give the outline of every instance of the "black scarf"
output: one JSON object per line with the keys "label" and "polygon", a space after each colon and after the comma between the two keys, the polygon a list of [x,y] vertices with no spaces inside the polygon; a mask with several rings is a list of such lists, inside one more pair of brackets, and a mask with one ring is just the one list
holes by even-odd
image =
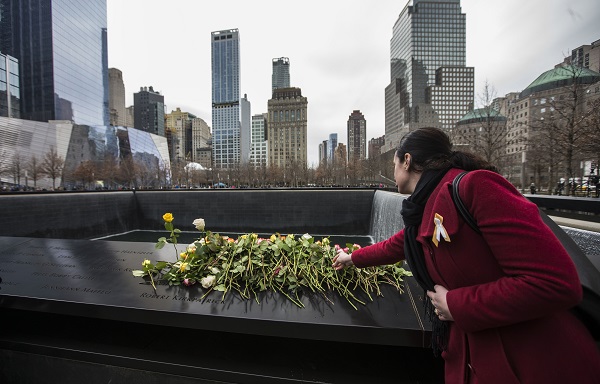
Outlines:
{"label": "black scarf", "polygon": [[434,291],[434,283],[427,270],[422,245],[416,241],[419,228],[423,219],[424,208],[432,192],[437,186],[448,170],[447,168],[442,170],[432,170],[424,171],[419,180],[412,195],[403,201],[401,212],[405,226],[404,235],[405,241],[404,246],[405,256],[411,270],[416,281],[424,291],[424,300],[425,316],[432,324],[432,338],[431,345],[434,355],[438,356],[440,352],[446,349],[449,329],[448,323],[439,319],[437,315],[435,315],[433,305],[426,295],[426,291]]}

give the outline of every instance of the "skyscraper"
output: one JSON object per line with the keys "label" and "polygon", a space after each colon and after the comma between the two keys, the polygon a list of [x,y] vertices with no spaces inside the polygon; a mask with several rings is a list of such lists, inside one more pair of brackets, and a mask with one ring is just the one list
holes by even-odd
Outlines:
{"label": "skyscraper", "polygon": [[267,124],[267,112],[262,114],[257,114],[252,116],[252,133],[251,150],[250,163],[255,167],[265,167],[268,163],[268,143],[265,137],[265,132]]}
{"label": "skyscraper", "polygon": [[358,110],[354,110],[349,117],[347,124],[347,138],[348,142],[347,147],[348,161],[351,162],[366,159],[366,121],[364,115]]}
{"label": "skyscraper", "polygon": [[252,136],[251,129],[251,104],[247,97],[246,93],[240,100],[240,163],[247,163],[250,161],[251,143]]}
{"label": "skyscraper", "polygon": [[290,65],[289,58],[285,57],[273,59],[272,86],[272,90],[283,88],[290,88]]}
{"label": "skyscraper", "polygon": [[116,68],[109,68],[109,100],[110,120],[110,124],[116,126],[126,126],[126,109],[125,90],[122,72]]}
{"label": "skyscraper", "polygon": [[390,68],[391,82],[386,88],[385,97],[386,106],[385,133],[386,138],[385,151],[395,148],[403,134],[416,128],[429,125],[451,130],[460,118],[473,109],[474,87],[474,69],[466,66],[466,16],[461,9],[460,0],[431,1],[427,0],[413,0],[408,2],[395,23],[390,44],[391,64]]}
{"label": "skyscraper", "polygon": [[335,151],[338,145],[338,138],[337,133],[331,133],[328,140],[327,145],[327,158],[328,164],[333,164],[335,160]]}
{"label": "skyscraper", "polygon": [[0,26],[0,52],[16,58],[19,62],[20,74],[21,118],[25,119],[45,122],[49,120],[69,120],[78,124],[101,125],[109,125],[108,96],[107,19],[107,9],[106,0],[79,1],[75,0],[0,0],[1,19]]}
{"label": "skyscraper", "polygon": [[212,117],[213,139],[213,163],[215,168],[230,168],[240,163],[241,151],[240,134],[241,125],[240,96],[240,42],[238,29],[231,29],[227,30],[211,32],[212,89]]}
{"label": "skyscraper", "polygon": [[273,91],[273,97],[268,102],[268,110],[267,133],[269,155],[268,164],[284,169],[291,168],[299,169],[307,165],[307,98],[302,96],[301,88],[284,88]]}
{"label": "skyscraper", "polygon": [[20,101],[19,68],[18,61],[16,58],[0,53],[0,116],[7,117],[20,118]]}
{"label": "skyscraper", "polygon": [[134,116],[135,128],[150,133],[165,137],[164,100],[164,96],[157,92],[155,92],[152,86],[148,87],[140,87],[140,91],[138,93],[134,93]]}

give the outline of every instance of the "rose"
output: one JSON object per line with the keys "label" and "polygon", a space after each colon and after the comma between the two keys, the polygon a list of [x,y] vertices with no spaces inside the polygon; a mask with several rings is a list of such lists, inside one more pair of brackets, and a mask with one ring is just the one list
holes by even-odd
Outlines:
{"label": "rose", "polygon": [[168,223],[172,222],[174,218],[172,214],[173,213],[165,213],[163,216],[163,220]]}
{"label": "rose", "polygon": [[180,272],[183,272],[187,270],[189,265],[188,263],[182,263],[180,267]]}
{"label": "rose", "polygon": [[183,284],[186,286],[191,286],[196,282],[194,282],[191,280],[187,278],[186,278],[183,280]]}
{"label": "rose", "polygon": [[200,218],[193,220],[193,225],[195,226],[197,230],[202,231],[203,231],[205,227],[205,223],[204,219]]}
{"label": "rose", "polygon": [[216,280],[216,276],[212,275],[210,275],[201,279],[201,283],[202,287],[207,289],[211,287],[215,284]]}
{"label": "rose", "polygon": [[151,264],[150,260],[146,259],[142,262],[142,266],[145,267],[149,266]]}

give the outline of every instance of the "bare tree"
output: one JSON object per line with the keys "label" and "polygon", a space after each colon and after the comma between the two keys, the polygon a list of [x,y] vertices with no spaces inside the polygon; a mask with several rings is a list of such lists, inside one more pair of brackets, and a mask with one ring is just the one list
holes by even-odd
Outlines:
{"label": "bare tree", "polygon": [[56,179],[61,177],[65,164],[65,160],[60,156],[58,154],[54,147],[52,147],[49,152],[46,153],[42,162],[42,167],[43,173],[52,179],[52,188],[55,189],[56,187]]}
{"label": "bare tree", "polygon": [[116,160],[113,156],[105,156],[104,161],[103,161],[99,170],[100,176],[104,182],[104,186],[109,189],[113,189],[115,185],[119,168],[118,164]]}
{"label": "bare tree", "polygon": [[[594,115],[592,110],[586,107],[585,91],[587,87],[583,80],[584,68],[568,65],[560,68],[565,75],[561,82],[563,86],[540,93],[539,98],[535,100],[538,104],[535,109],[535,115],[532,120],[532,129],[538,134],[533,138],[539,142],[538,146],[548,149],[548,158],[553,159],[557,153],[562,154],[561,165],[568,179],[573,180],[577,177],[576,166],[584,154],[586,146],[590,136],[591,124]],[[546,166],[552,168],[557,161],[549,161]],[[568,192],[574,193],[571,187]],[[554,173],[551,168],[550,175]]]}
{"label": "bare tree", "polygon": [[75,180],[80,181],[82,186],[86,189],[94,189],[94,183],[96,179],[96,175],[97,171],[96,167],[93,161],[88,160],[80,163],[77,168],[73,171],[73,175],[72,175]]}
{"label": "bare tree", "polygon": [[21,176],[23,176],[25,165],[24,160],[21,155],[15,153],[11,159],[11,162],[9,163],[7,172],[13,179],[13,183],[19,185],[21,184]]}
{"label": "bare tree", "polygon": [[29,178],[33,181],[33,185],[34,189],[37,188],[37,181],[44,176],[44,172],[43,165],[34,154],[26,165],[26,169],[25,169],[27,173]]}
{"label": "bare tree", "polygon": [[507,118],[501,115],[497,103],[497,94],[495,88],[486,81],[484,85],[482,93],[478,95],[479,104],[483,106],[472,111],[473,118],[473,122],[462,127],[458,126],[454,131],[454,143],[459,144],[466,145],[468,150],[480,155],[489,162],[498,166],[503,163],[506,156],[507,138],[508,133],[507,126]]}

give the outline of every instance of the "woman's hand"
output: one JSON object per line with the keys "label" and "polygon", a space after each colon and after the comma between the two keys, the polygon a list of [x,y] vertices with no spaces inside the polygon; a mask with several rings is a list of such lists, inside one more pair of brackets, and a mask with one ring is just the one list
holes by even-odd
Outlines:
{"label": "woman's hand", "polygon": [[435,285],[434,288],[435,291],[427,291],[427,295],[431,301],[435,309],[435,313],[441,321],[454,321],[447,304],[446,297],[448,290],[444,287],[440,285]]}
{"label": "woman's hand", "polygon": [[340,270],[348,266],[354,265],[353,264],[353,263],[350,255],[343,251],[343,249],[338,249],[336,255],[333,259],[332,267],[337,270]]}

